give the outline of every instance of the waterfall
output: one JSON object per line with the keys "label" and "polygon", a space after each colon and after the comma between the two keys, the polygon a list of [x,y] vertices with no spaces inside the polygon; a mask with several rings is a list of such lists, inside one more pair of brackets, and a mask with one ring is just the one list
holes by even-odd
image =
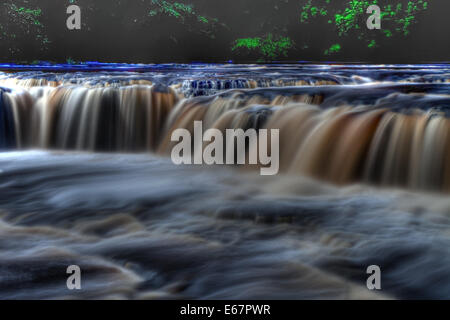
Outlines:
{"label": "waterfall", "polygon": [[[365,83],[340,85],[325,76],[316,76],[306,80],[230,80],[204,81],[180,79],[178,83],[172,78],[159,83],[155,77],[133,75],[117,76],[76,74],[72,75],[31,76],[27,74],[19,76],[3,76],[0,82],[9,87],[0,89],[0,148],[5,149],[27,149],[31,148],[112,152],[156,152],[163,155],[169,155],[175,143],[171,141],[171,133],[180,127],[192,132],[194,121],[202,121],[203,129],[261,129],[280,129],[280,173],[305,175],[337,184],[362,183],[448,192],[450,188],[450,122],[447,109],[449,99],[444,82],[414,84],[386,82],[367,84],[367,76]],[[198,90],[206,90],[200,97]]]}
{"label": "waterfall", "polygon": [[186,128],[192,133],[194,121],[203,121],[204,129],[211,128],[222,130],[240,128],[245,130],[249,128],[280,129],[280,169],[283,173],[304,175],[338,184],[345,184],[361,182],[380,185],[439,191],[450,191],[450,119],[441,110],[433,109],[426,110],[410,108],[402,111],[394,111],[389,108],[374,106],[343,104],[339,106],[325,108],[321,106],[322,96],[318,95],[273,96],[270,98],[258,95],[246,95],[239,91],[232,94],[204,99],[185,99],[174,108],[167,121],[165,135],[158,151],[169,155],[174,143],[170,141],[171,133],[178,128]]}
{"label": "waterfall", "polygon": [[3,96],[8,93],[2,91],[0,87],[0,149],[6,149],[14,147],[16,143],[15,127],[14,122],[14,117],[11,106],[9,105],[7,101]]}
{"label": "waterfall", "polygon": [[82,86],[32,87],[27,90],[13,90],[9,92],[3,92],[0,116],[5,147],[77,150],[102,151],[150,151],[155,149],[160,138],[160,134],[166,118],[178,99],[177,95],[169,88],[162,89],[156,86],[132,85],[121,87],[95,87],[91,88]]}

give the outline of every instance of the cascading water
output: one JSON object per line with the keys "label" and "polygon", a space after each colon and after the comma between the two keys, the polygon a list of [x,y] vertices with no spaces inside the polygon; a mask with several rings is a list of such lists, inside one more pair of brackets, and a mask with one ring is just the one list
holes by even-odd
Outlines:
{"label": "cascading water", "polygon": [[[401,66],[274,65],[270,66],[166,65],[141,67],[141,72],[99,70],[94,72],[50,73],[39,71],[0,73],[0,179],[0,298],[118,298],[141,299],[165,298],[238,299],[322,298],[343,299],[385,298],[450,298],[450,270],[446,267],[450,261],[450,199],[450,68],[445,65]],[[202,121],[203,129],[279,129],[280,175],[267,177],[258,175],[253,166],[230,167],[222,166],[175,166],[169,158],[173,145],[171,134],[179,127],[194,132],[194,121]],[[66,287],[66,267],[74,263],[83,269],[83,291],[69,292]],[[379,265],[383,274],[383,291],[367,291],[367,270],[368,265]]]}
{"label": "cascading water", "polygon": [[7,95],[9,93],[6,91],[4,92],[0,89],[0,148],[5,149],[12,148],[16,146],[15,120],[12,108],[11,109],[3,95]]}
{"label": "cascading water", "polygon": [[2,105],[5,127],[9,129],[7,139],[15,142],[8,145],[20,148],[33,148],[75,150],[108,151],[136,151],[155,150],[165,119],[177,101],[178,97],[170,88],[165,88],[137,85],[116,88],[112,87],[95,87],[71,86],[49,87],[33,87],[27,90],[8,92],[3,92]]}
{"label": "cascading water", "polygon": [[[395,80],[369,83],[367,75],[363,84],[355,84],[355,77],[341,72],[340,81],[348,84],[336,86],[338,80],[320,70],[307,76],[303,73],[296,78],[245,80],[182,80],[181,84],[176,84],[176,78],[166,77],[165,82],[144,74],[139,81],[139,76],[80,75],[30,74],[4,76],[1,81],[15,89],[3,90],[0,119],[3,124],[1,142],[4,148],[30,148],[95,151],[153,151],[168,155],[175,143],[171,141],[171,134],[175,129],[184,128],[192,132],[194,121],[202,121],[204,129],[213,128],[220,130],[258,128],[279,129],[281,133],[280,158],[282,172],[305,175],[339,184],[358,182],[441,191],[448,191],[450,187],[449,125],[445,107],[450,100],[446,92],[446,73],[430,83],[430,75],[421,77],[427,82],[407,84],[411,79],[418,81],[408,71],[399,83],[400,71],[395,74]],[[200,92],[207,95],[196,98]]]}

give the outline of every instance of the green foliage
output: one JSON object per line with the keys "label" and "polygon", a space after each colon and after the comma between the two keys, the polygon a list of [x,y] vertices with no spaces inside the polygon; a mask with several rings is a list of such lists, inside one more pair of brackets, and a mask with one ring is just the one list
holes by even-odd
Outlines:
{"label": "green foliage", "polygon": [[341,45],[339,44],[333,44],[330,48],[325,50],[324,54],[327,55],[328,55],[339,52],[341,49]]}
{"label": "green foliage", "polygon": [[[318,51],[325,55],[338,54],[354,46],[348,43],[359,41],[363,49],[371,50],[410,34],[421,13],[427,10],[431,3],[424,0],[385,0],[381,6],[379,0],[345,0],[341,1],[321,0],[274,0],[255,2],[240,2],[226,11],[220,11],[220,21],[214,16],[219,14],[212,1],[204,0],[201,5],[191,0],[141,0],[129,10],[129,0],[100,0],[93,2],[86,0],[63,0],[60,9],[71,4],[79,4],[83,9],[83,22],[87,27],[81,32],[91,33],[89,18],[95,19],[100,12],[103,20],[111,18],[109,23],[118,25],[122,23],[133,28],[148,28],[152,30],[162,26],[158,31],[160,37],[165,36],[177,46],[190,40],[180,41],[180,37],[190,32],[195,43],[205,43],[205,48],[211,46],[220,47],[224,55],[231,52],[234,57],[250,57],[265,61],[281,59],[298,48],[298,58],[302,59],[302,54],[312,52],[315,56]],[[24,48],[23,43],[47,52],[50,47],[44,24],[49,25],[55,20],[49,11],[50,6],[41,0],[1,0],[0,5],[0,16],[9,18],[0,20],[0,43],[5,57],[16,57]],[[367,30],[366,23],[368,16],[366,9],[372,4],[379,4],[381,8],[382,30]],[[323,46],[317,49],[317,43],[312,44],[308,32],[317,32],[319,37],[329,31],[323,38],[330,41],[322,41]],[[244,28],[242,22],[248,20],[249,26]],[[309,23],[308,29],[303,27]],[[93,14],[94,7],[97,11]]]}
{"label": "green foliage", "polygon": [[238,49],[245,49],[248,51],[257,51],[263,56],[263,60],[267,60],[271,61],[276,59],[282,56],[287,56],[287,51],[293,47],[293,41],[288,37],[282,37],[276,38],[270,33],[264,38],[259,37],[251,38],[243,38],[235,40],[232,51],[236,51]]}
{"label": "green foliage", "polygon": [[[346,7],[334,9],[330,4],[331,0],[308,0],[300,12],[300,22],[304,24],[309,23],[312,18],[316,18],[323,17],[329,25],[333,25],[337,32],[338,36],[345,36],[354,35],[356,39],[364,40],[367,44],[368,49],[376,47],[376,43],[374,39],[369,38],[373,35],[373,31],[368,32],[366,28],[366,23],[368,16],[366,11],[369,6],[374,4],[379,5],[378,0],[349,0],[344,3]],[[416,22],[416,16],[421,12],[428,9],[428,2],[424,0],[410,0],[408,1],[394,1],[381,7],[382,34],[387,38],[391,38],[395,35],[401,35],[405,36],[409,35],[411,26]],[[331,54],[340,50],[325,49],[326,54]]]}
{"label": "green foliage", "polygon": [[0,21],[0,40],[3,46],[8,47],[8,51],[12,54],[16,54],[22,50],[16,40],[19,36],[24,41],[30,41],[30,38],[37,43],[40,50],[45,50],[50,42],[44,31],[44,27],[41,21],[43,13],[41,8],[37,7],[27,7],[29,1],[14,1],[10,0],[0,4],[0,10],[10,18],[5,21]]}
{"label": "green foliage", "polygon": [[186,26],[189,30],[194,31],[194,30],[208,36],[213,40],[215,37],[214,30],[215,26],[218,22],[218,19],[209,17],[201,14],[197,12],[194,5],[181,2],[171,2],[164,0],[151,0],[150,8],[148,12],[148,16],[151,17],[163,16],[173,18],[178,22]]}
{"label": "green foliage", "polygon": [[209,19],[204,16],[197,14],[194,9],[194,5],[190,4],[186,4],[181,2],[171,2],[163,0],[152,0],[151,2],[152,6],[149,12],[149,16],[155,16],[160,14],[173,17],[180,20],[185,20],[194,17],[199,21],[204,23],[208,23]]}

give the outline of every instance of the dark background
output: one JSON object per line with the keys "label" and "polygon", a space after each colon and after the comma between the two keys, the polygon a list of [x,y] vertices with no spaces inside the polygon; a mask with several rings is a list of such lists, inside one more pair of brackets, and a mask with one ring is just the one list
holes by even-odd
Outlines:
{"label": "dark background", "polygon": [[[181,20],[169,15],[158,15],[150,17],[148,13],[152,5],[152,0],[74,0],[82,9],[82,30],[70,32],[66,27],[66,9],[71,0],[0,0],[0,22],[3,26],[4,34],[0,41],[0,62],[30,63],[37,60],[64,62],[69,59],[75,61],[125,62],[136,63],[191,62],[223,62],[231,60],[235,62],[260,62],[267,59],[257,52],[231,51],[234,41],[239,38],[262,37],[270,33],[276,36],[288,36],[295,44],[285,55],[276,56],[276,61],[329,61],[383,63],[403,63],[444,62],[450,60],[450,41],[448,35],[450,28],[450,0],[429,0],[427,10],[416,15],[416,23],[411,26],[409,35],[399,34],[387,39],[377,30],[364,30],[365,36],[376,39],[378,45],[374,48],[368,48],[366,39],[359,39],[357,33],[339,36],[336,29],[324,19],[316,19],[307,24],[301,23],[299,18],[302,7],[308,0],[188,0],[179,2],[193,5],[197,13],[217,20],[206,25],[193,18]],[[38,26],[22,21],[20,16],[13,17],[7,9],[7,5],[13,3],[17,6],[42,10],[39,20],[42,26]],[[332,55],[325,55],[324,50],[334,43],[340,43],[343,50]],[[329,7],[345,8],[349,1],[332,1]],[[407,3],[408,1],[386,1],[378,3]],[[44,36],[48,43],[42,41]],[[167,0],[170,4],[176,1]]]}

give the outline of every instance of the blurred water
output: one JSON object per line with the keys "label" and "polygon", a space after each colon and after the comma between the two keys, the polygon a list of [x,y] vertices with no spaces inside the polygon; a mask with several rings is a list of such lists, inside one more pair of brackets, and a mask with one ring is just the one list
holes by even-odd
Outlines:
{"label": "blurred water", "polygon": [[[0,127],[0,185],[0,299],[120,298],[125,299],[193,298],[200,299],[389,299],[450,298],[450,199],[444,192],[450,191],[450,68],[446,65],[395,65],[391,66],[337,65],[121,65],[88,64],[77,66],[42,66],[28,67],[0,65]],[[205,128],[280,128],[280,175],[264,177],[246,167],[174,166],[167,156],[171,149],[170,133],[177,128],[191,129],[195,120],[202,120]],[[74,263],[82,269],[82,291],[69,291],[66,286],[66,268]],[[368,291],[366,268],[371,265],[381,266],[382,291]]]}
{"label": "blurred water", "polygon": [[[380,190],[357,185],[345,188],[339,188],[303,178],[285,176],[261,177],[254,173],[224,168],[176,167],[168,159],[147,155],[104,154],[30,151],[0,153],[0,205],[2,209],[0,224],[0,298],[215,298],[219,299],[314,298],[450,298],[450,270],[446,267],[450,261],[450,201],[448,197],[412,193],[396,190]],[[380,265],[382,272],[382,292],[369,292],[366,287],[366,267],[373,264]],[[82,290],[74,292],[66,288],[66,267],[73,263],[82,268]]]}

